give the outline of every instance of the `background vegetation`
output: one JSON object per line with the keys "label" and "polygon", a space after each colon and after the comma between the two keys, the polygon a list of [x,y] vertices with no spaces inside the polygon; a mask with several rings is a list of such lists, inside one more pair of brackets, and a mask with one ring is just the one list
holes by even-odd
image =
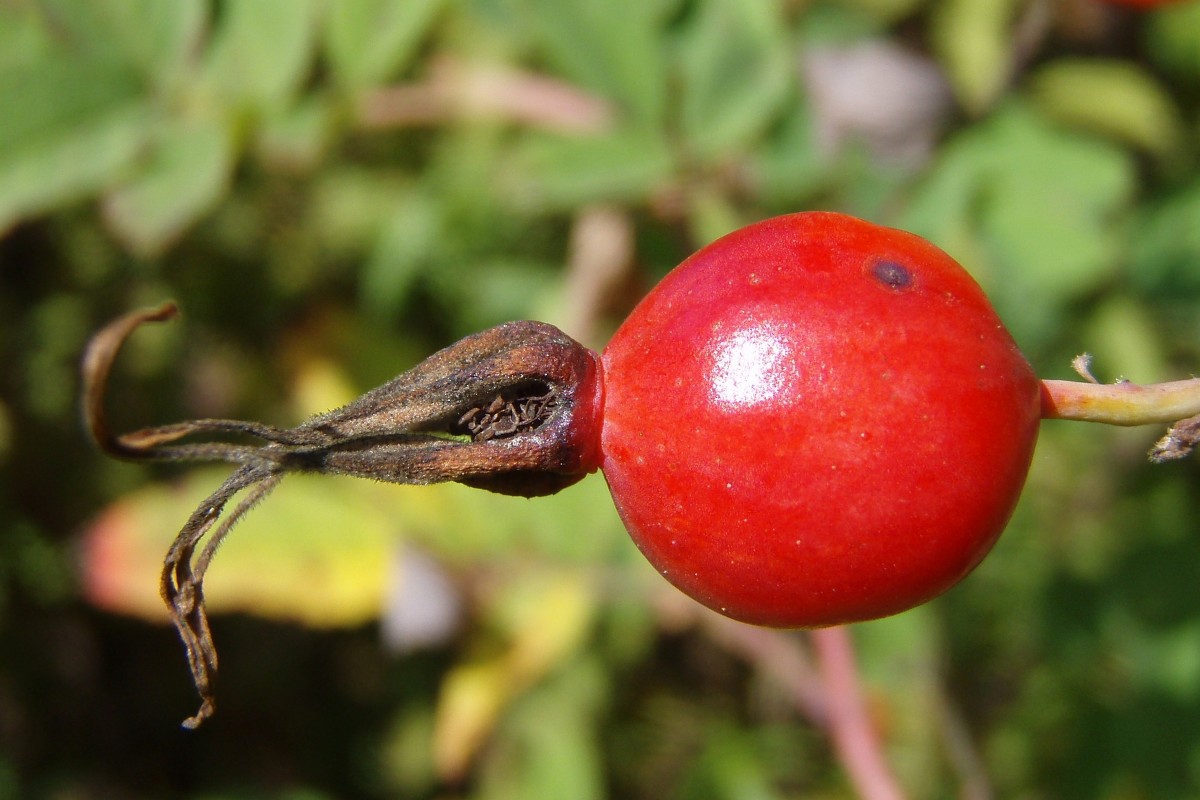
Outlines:
{"label": "background vegetation", "polygon": [[[185,320],[138,334],[118,366],[112,408],[121,428],[207,415],[292,423],[378,384],[463,334],[513,318],[543,318],[598,347],[640,295],[691,250],[740,224],[785,211],[832,208],[918,232],[951,251],[978,277],[1043,377],[1070,377],[1070,357],[1090,349],[1099,378],[1145,382],[1191,375],[1200,361],[1200,2],[1142,13],[1089,0],[171,0],[7,0],[0,12],[0,798],[642,798],[847,797],[851,790],[826,738],[804,636],[734,626],[699,611],[646,568],[623,532],[598,475],[554,498],[524,502],[448,487],[421,489],[293,477],[234,534],[214,565],[209,591],[224,669],[217,717],[196,734],[177,730],[194,703],[179,645],[158,608],[155,577],[166,544],[218,472],[123,465],[100,457],[81,433],[76,405],[78,355],[88,333],[118,312],[174,297]],[[920,610],[853,630],[889,759],[912,796],[1167,798],[1200,795],[1200,472],[1195,460],[1151,468],[1142,456],[1160,432],[1046,424],[1024,500],[993,556],[962,586]]]}

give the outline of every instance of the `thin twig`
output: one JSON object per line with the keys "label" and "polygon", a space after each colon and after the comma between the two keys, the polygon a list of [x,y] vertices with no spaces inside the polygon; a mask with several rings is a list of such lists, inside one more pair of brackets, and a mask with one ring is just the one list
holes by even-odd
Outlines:
{"label": "thin twig", "polygon": [[570,237],[562,317],[564,330],[584,343],[595,344],[599,319],[604,307],[634,265],[634,225],[629,213],[613,206],[595,205],[581,210],[573,222]]}
{"label": "thin twig", "polygon": [[961,778],[960,800],[992,800],[994,795],[983,760],[976,748],[967,725],[947,694],[944,686],[939,684],[936,693],[936,704],[941,723],[940,728],[948,761]]}
{"label": "thin twig", "polygon": [[842,626],[810,631],[810,636],[827,693],[830,732],[837,754],[859,795],[866,800],[902,800],[904,793],[886,761],[878,734],[870,718],[861,686],[849,630]]}
{"label": "thin twig", "polygon": [[536,128],[578,135],[602,133],[612,127],[615,113],[610,103],[571,84],[538,74],[490,65],[470,64],[447,56],[434,59],[427,80],[376,89],[363,95],[357,110],[358,123],[366,129],[391,129],[423,125],[438,125],[461,119],[497,119]]}

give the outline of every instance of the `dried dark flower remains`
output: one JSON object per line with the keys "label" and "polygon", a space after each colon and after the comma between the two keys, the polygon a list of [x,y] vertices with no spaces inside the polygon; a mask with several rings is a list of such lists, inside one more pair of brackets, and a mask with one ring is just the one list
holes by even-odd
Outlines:
{"label": "dried dark flower remains", "polygon": [[[183,725],[194,729],[213,713],[217,655],[205,609],[203,581],[214,554],[233,526],[290,472],[301,471],[351,475],[406,485],[454,481],[505,494],[529,497],[555,493],[597,468],[599,456],[595,442],[587,434],[599,412],[600,376],[596,355],[551,325],[535,322],[510,322],[463,339],[347,405],[287,430],[252,421],[201,419],[147,428],[118,436],[109,429],[104,400],[112,365],[124,341],[143,323],[170,320],[179,314],[173,302],[128,314],[110,323],[90,340],[82,362],[85,423],[98,444],[112,456],[139,461],[227,461],[237,469],[188,518],[165,557],[160,579],[160,592],[182,640],[201,706]],[[210,441],[180,443],[180,439],[232,434],[257,438],[261,445]],[[226,508],[238,495],[244,495],[228,512]]]}

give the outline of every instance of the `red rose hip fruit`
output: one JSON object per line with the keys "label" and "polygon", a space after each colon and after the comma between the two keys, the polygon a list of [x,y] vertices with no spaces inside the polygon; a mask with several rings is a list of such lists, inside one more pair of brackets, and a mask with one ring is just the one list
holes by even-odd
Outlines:
{"label": "red rose hip fruit", "polygon": [[906,610],[943,592],[965,576],[987,553],[1007,522],[1027,473],[1040,417],[1040,383],[976,283],[952,258],[919,237],[838,214],[813,212],[775,218],[738,230],[694,254],[665,278],[619,328],[602,356],[605,379],[601,464],[621,516],[639,549],[668,580],[701,603],[736,619],[770,626],[811,627],[875,618]]}

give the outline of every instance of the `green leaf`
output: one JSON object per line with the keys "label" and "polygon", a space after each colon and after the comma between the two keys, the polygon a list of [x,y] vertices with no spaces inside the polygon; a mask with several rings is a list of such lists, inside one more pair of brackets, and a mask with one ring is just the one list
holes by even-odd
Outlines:
{"label": "green leaf", "polygon": [[609,678],[595,659],[577,658],[517,700],[499,728],[504,745],[491,754],[482,769],[481,785],[477,796],[482,800],[596,800],[608,796],[599,737],[600,710],[609,702]]}
{"label": "green leaf", "polygon": [[229,182],[235,156],[230,130],[222,120],[171,123],[161,131],[148,164],[140,174],[110,194],[105,203],[106,220],[115,233],[134,251],[148,255],[159,253],[221,198]]}
{"label": "green leaf", "polygon": [[1188,2],[1162,7],[1147,18],[1147,40],[1145,50],[1150,59],[1175,73],[1193,80],[1200,79],[1200,3]]}
{"label": "green leaf", "polygon": [[892,721],[888,739],[888,751],[901,784],[915,796],[935,796],[944,781],[943,764],[945,741],[945,720],[938,714],[944,699],[939,696],[939,667],[943,659],[944,646],[935,603],[887,618],[852,626],[849,631],[857,652],[865,690],[876,712]]}
{"label": "green leaf", "polygon": [[678,790],[678,797],[683,800],[782,800],[783,795],[777,793],[768,780],[769,774],[764,763],[764,753],[755,731],[716,722],[705,728],[706,742]]}
{"label": "green leaf", "polygon": [[514,196],[521,205],[531,209],[550,210],[569,210],[588,203],[601,201],[641,203],[670,177],[674,168],[672,156],[665,142],[655,135],[625,132],[604,136],[580,138],[532,134],[517,150],[509,169],[508,181]]}
{"label": "green leaf", "polygon": [[393,218],[393,209],[398,200],[402,203],[405,191],[402,175],[390,171],[343,166],[338,169],[325,171],[319,174],[313,188],[313,220],[321,239],[332,252],[342,258],[357,259],[377,240],[379,230]]}
{"label": "green leaf", "polygon": [[1135,179],[1133,163],[1121,151],[1083,138],[1062,135],[1031,117],[1007,115],[997,118],[991,131],[996,161],[988,178],[989,190],[994,193],[986,205],[982,219],[994,247],[1012,275],[1018,278],[1028,290],[1054,299],[1070,297],[1092,288],[1113,269],[1118,248],[1112,217],[1131,198]]}
{"label": "green leaf", "polygon": [[361,302],[366,309],[383,317],[389,317],[395,314],[416,277],[428,267],[438,251],[439,239],[443,232],[442,212],[437,200],[422,192],[411,192],[394,198],[390,205],[392,210],[383,223],[363,270],[360,282]]}
{"label": "green leaf", "polygon": [[6,112],[0,116],[0,155],[10,157],[10,151],[24,147],[44,146],[43,140],[66,134],[116,109],[120,109],[139,96],[138,88],[131,73],[122,65],[107,59],[83,58],[74,59],[51,56],[0,72],[0,105]]}
{"label": "green leaf", "polygon": [[1200,181],[1196,181],[1181,191],[1144,207],[1139,215],[1133,232],[1130,263],[1128,272],[1130,281],[1142,290],[1170,297],[1190,299],[1200,295]]}
{"label": "green leaf", "polygon": [[930,27],[933,47],[947,74],[960,103],[971,113],[978,115],[993,105],[1010,78],[1013,58],[1010,29],[1021,0],[943,0],[932,5]]}
{"label": "green leaf", "polygon": [[1119,613],[1113,613],[1119,621],[1112,626],[1117,629],[1114,639],[1129,647],[1130,659],[1129,669],[1133,681],[1151,692],[1160,692],[1193,708],[1200,697],[1200,624],[1192,620],[1164,629],[1150,628]]}
{"label": "green leaf", "polygon": [[842,0],[842,5],[860,11],[865,15],[881,24],[892,24],[899,20],[912,14],[925,4],[925,0]]}
{"label": "green leaf", "polygon": [[34,62],[48,58],[53,50],[53,36],[43,23],[43,18],[32,4],[7,3],[0,5],[0,73]]}
{"label": "green leaf", "polygon": [[317,0],[230,0],[222,6],[220,22],[206,56],[204,78],[211,91],[231,104],[255,107],[269,107],[286,103],[297,91],[309,70],[314,52],[318,4]]}
{"label": "green leaf", "polygon": [[1110,296],[1095,311],[1079,333],[1079,340],[1088,343],[1089,351],[1095,355],[1098,374],[1111,375],[1138,383],[1145,384],[1170,380],[1176,377],[1167,363],[1153,314],[1143,305],[1131,297],[1123,294]]}
{"label": "green leaf", "polygon": [[449,301],[455,310],[456,330],[470,332],[493,326],[514,319],[530,317],[539,319],[543,318],[536,310],[560,298],[561,278],[549,264],[531,258],[498,255],[478,257],[473,263],[468,281],[464,281],[464,272],[455,264],[442,259],[430,276],[432,284],[443,301]]}
{"label": "green leaf", "polygon": [[811,107],[803,102],[794,106],[768,140],[749,154],[748,169],[757,192],[762,200],[786,208],[799,208],[807,199],[828,184],[833,174],[833,162],[817,143]]}
{"label": "green leaf", "polygon": [[1109,144],[1055,128],[1015,102],[967,131],[944,148],[942,157],[896,224],[940,244],[975,274],[1023,345],[1029,347],[1052,332],[1060,306],[1096,286],[1115,270],[1122,230],[1113,221],[1131,198],[1135,183],[1134,165],[1127,153]]}
{"label": "green leaf", "polygon": [[704,159],[746,149],[773,119],[793,81],[792,68],[783,36],[783,25],[777,5],[766,0],[708,0],[699,6],[689,27],[683,34],[681,46],[682,124],[689,143],[695,152]]}
{"label": "green leaf", "polygon": [[139,100],[136,83],[126,68],[111,61],[80,58],[50,57],[0,72],[0,135],[0,231],[20,219],[87,196],[113,181],[133,159],[144,142],[149,111]]}
{"label": "green leaf", "polygon": [[68,38],[70,49],[122,60],[152,85],[161,85],[175,78],[193,55],[203,33],[207,19],[207,5],[201,0],[87,0],[42,0],[53,12],[59,35]]}
{"label": "green leaf", "polygon": [[554,68],[569,80],[620,104],[633,124],[647,128],[656,128],[664,117],[666,95],[666,75],[660,32],[659,4],[642,0],[579,0],[572,2],[557,0],[520,0],[541,51]]}
{"label": "green leaf", "polygon": [[1029,88],[1033,102],[1044,115],[1053,120],[1129,143],[1159,157],[1167,156],[1177,151],[1185,136],[1182,120],[1174,103],[1159,83],[1146,71],[1134,63],[1093,59],[1060,59],[1045,66],[1034,75]]}
{"label": "green leaf", "polygon": [[342,84],[355,87],[377,84],[402,71],[415,53],[417,47],[444,4],[443,0],[355,0],[330,4],[327,14],[325,29],[325,50],[334,73]]}
{"label": "green leaf", "polygon": [[425,487],[380,487],[380,501],[389,500],[388,511],[425,548],[453,561],[501,561],[515,557],[521,563],[536,553],[558,562],[590,565],[617,557],[644,564],[624,531],[603,478],[595,473],[561,493],[528,501],[500,496],[454,484]]}
{"label": "green leaf", "polygon": [[277,168],[298,171],[312,171],[319,166],[331,137],[333,126],[334,111],[328,97],[323,94],[313,93],[301,99],[293,106],[275,111],[263,118],[256,145],[256,151],[265,163]]}
{"label": "green leaf", "polygon": [[724,193],[707,186],[700,186],[689,193],[688,219],[690,239],[699,244],[707,244],[745,225],[749,220],[743,218],[730,200]]}

